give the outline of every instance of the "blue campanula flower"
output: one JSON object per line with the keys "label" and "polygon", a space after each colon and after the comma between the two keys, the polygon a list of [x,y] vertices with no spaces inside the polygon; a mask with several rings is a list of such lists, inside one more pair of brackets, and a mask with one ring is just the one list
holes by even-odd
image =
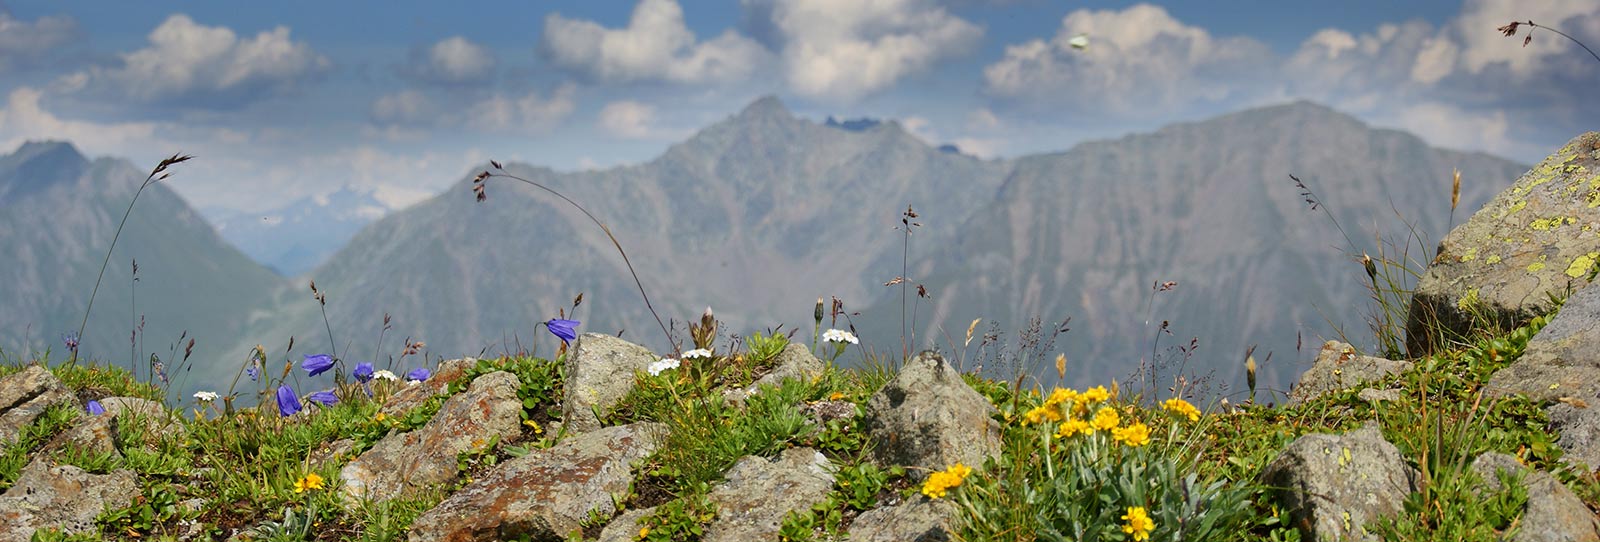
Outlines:
{"label": "blue campanula flower", "polygon": [[418,381],[425,381],[431,376],[431,372],[428,369],[419,367],[407,373],[406,376],[407,380]]}
{"label": "blue campanula flower", "polygon": [[371,380],[373,376],[375,367],[371,362],[359,362],[356,366],[352,374],[360,382],[365,383]]}
{"label": "blue campanula flower", "polygon": [[547,329],[553,334],[560,338],[565,342],[569,342],[575,340],[577,336],[576,330],[576,326],[580,324],[578,320],[562,319],[556,318],[546,322]]}
{"label": "blue campanula flower", "polygon": [[325,407],[333,405],[339,402],[339,400],[335,393],[329,390],[325,390],[310,394],[307,398],[309,401],[314,402]]}
{"label": "blue campanula flower", "polygon": [[310,376],[315,376],[333,367],[334,363],[330,355],[322,354],[306,354],[302,363],[302,368],[308,371]]}
{"label": "blue campanula flower", "polygon": [[294,415],[302,410],[302,405],[292,388],[287,385],[283,385],[278,388],[276,398],[281,415],[286,417]]}
{"label": "blue campanula flower", "polygon": [[105,413],[106,411],[102,405],[96,400],[90,400],[86,406],[86,411],[92,415],[100,415]]}

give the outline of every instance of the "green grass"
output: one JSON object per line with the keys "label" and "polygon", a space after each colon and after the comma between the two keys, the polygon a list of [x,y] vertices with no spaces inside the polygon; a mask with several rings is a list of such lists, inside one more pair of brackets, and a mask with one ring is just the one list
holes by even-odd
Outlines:
{"label": "green grass", "polygon": [[[1254,479],[1282,448],[1303,434],[1348,431],[1373,418],[1423,478],[1402,514],[1372,526],[1392,539],[1492,540],[1514,530],[1525,496],[1513,483],[1498,495],[1473,492],[1482,483],[1467,465],[1487,450],[1511,454],[1533,467],[1552,472],[1593,508],[1600,503],[1600,482],[1562,463],[1541,405],[1521,397],[1487,398],[1480,390],[1490,374],[1514,361],[1548,318],[1540,318],[1525,327],[1417,361],[1413,367],[1368,386],[1400,390],[1399,400],[1375,404],[1360,399],[1352,388],[1289,407],[1206,408],[1197,421],[1143,402],[1124,389],[1080,403],[1047,390],[1015,389],[1015,382],[964,374],[965,381],[997,407],[995,418],[1003,427],[1003,454],[962,477],[956,468],[945,473],[945,498],[956,505],[955,527],[966,540],[1125,539],[1134,507],[1152,520],[1152,539],[1218,540],[1281,541],[1302,537]],[[559,421],[564,378],[562,360],[507,357],[480,361],[446,389],[446,395],[462,392],[473,377],[504,369],[520,377],[523,433],[459,456],[457,480],[443,488],[383,503],[340,504],[337,489],[339,468],[386,435],[423,426],[446,398],[436,397],[405,413],[379,416],[379,404],[397,385],[377,385],[371,398],[355,386],[340,391],[341,403],[290,419],[278,416],[271,401],[255,409],[172,410],[169,419],[121,424],[115,455],[62,448],[52,459],[98,473],[128,468],[139,476],[140,496],[132,505],[102,513],[97,534],[41,533],[40,540],[171,540],[193,528],[219,538],[248,529],[260,540],[403,540],[408,525],[455,490],[509,458],[552,445],[565,436],[545,431]],[[822,503],[784,518],[784,540],[827,540],[845,536],[854,517],[887,501],[917,498],[927,487],[913,483],[904,468],[873,464],[872,444],[859,417],[815,423],[804,409],[822,401],[845,401],[863,410],[872,394],[893,376],[895,363],[868,359],[859,370],[830,365],[812,378],[763,387],[740,406],[724,398],[723,390],[744,388],[769,371],[784,341],[765,336],[657,375],[637,374],[635,388],[616,411],[602,414],[606,423],[660,422],[672,429],[664,444],[638,466],[640,476],[618,510],[659,506],[643,523],[649,540],[695,540],[716,514],[705,497],[742,455],[773,457],[789,447],[814,446],[838,467],[835,486]],[[51,408],[0,453],[0,486],[10,486],[31,456],[85,415],[74,408]],[[123,369],[81,363],[51,368],[81,398],[129,395],[161,401],[161,389],[134,381]],[[1088,420],[1103,409],[1116,412],[1118,435],[1136,421],[1149,428],[1148,443],[1118,438],[1109,429],[1063,436],[1059,431],[1066,418]],[[347,453],[314,461],[324,446],[345,438],[354,443]],[[570,538],[593,537],[610,518],[598,515]],[[312,474],[323,478],[321,488],[295,491]],[[22,364],[0,365],[0,375],[16,372]]]}

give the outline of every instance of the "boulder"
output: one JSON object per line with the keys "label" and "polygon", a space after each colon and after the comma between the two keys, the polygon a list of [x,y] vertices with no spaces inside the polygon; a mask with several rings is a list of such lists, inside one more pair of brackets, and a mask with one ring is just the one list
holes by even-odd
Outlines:
{"label": "boulder", "polygon": [[778,457],[771,460],[755,456],[743,456],[725,475],[726,481],[711,490],[707,498],[717,507],[717,518],[706,528],[703,540],[707,542],[735,542],[777,539],[783,518],[791,511],[805,511],[825,499],[834,484],[833,466],[821,453],[811,448],[792,448],[783,451]]}
{"label": "boulder", "polygon": [[428,379],[414,385],[407,385],[402,383],[401,387],[386,399],[381,410],[387,417],[401,415],[425,403],[433,397],[447,394],[449,385],[462,378],[468,370],[476,365],[478,359],[469,357],[443,361]]}
{"label": "boulder", "polygon": [[515,375],[501,370],[480,377],[473,381],[469,389],[448,399],[428,423],[416,430],[388,435],[343,468],[340,473],[341,488],[352,505],[359,499],[386,500],[399,496],[410,488],[422,488],[450,481],[457,476],[457,454],[485,446],[495,436],[506,439],[519,434],[522,404],[517,395],[519,381]]}
{"label": "boulder", "polygon": [[77,400],[61,381],[45,368],[38,365],[30,365],[22,370],[0,379],[0,446],[15,441],[21,436],[23,430],[31,424],[50,407],[60,404],[77,404]]}
{"label": "boulder", "polygon": [[1299,405],[1328,393],[1346,389],[1378,380],[1389,375],[1405,371],[1412,366],[1411,362],[1390,360],[1382,358],[1361,355],[1349,344],[1330,340],[1323,345],[1311,368],[1302,375],[1297,385],[1291,389],[1286,406]]}
{"label": "boulder", "polygon": [[1547,408],[1551,430],[1558,435],[1557,444],[1566,452],[1563,461],[1588,465],[1591,471],[1600,466],[1600,410],[1590,406],[1600,406],[1600,288],[1586,288],[1573,295],[1554,318],[1528,342],[1523,354],[1517,361],[1493,374],[1483,390],[1491,397],[1512,394],[1523,394],[1536,401],[1552,403]]}
{"label": "boulder", "polygon": [[634,479],[632,464],[655,452],[667,429],[663,423],[637,423],[628,425],[609,427],[569,438],[547,450],[537,450],[508,462],[464,488],[418,518],[410,527],[409,540],[450,542],[491,541],[529,538],[535,540],[560,540],[581,527],[592,511],[608,516],[615,511],[615,502],[626,496]]}
{"label": "boulder", "polygon": [[1580,135],[1519,178],[1513,186],[1500,193],[1462,225],[1451,231],[1439,244],[1437,254],[1414,290],[1406,326],[1408,354],[1416,357],[1448,347],[1448,341],[1468,336],[1484,322],[1505,330],[1523,324],[1536,315],[1549,311],[1549,296],[1583,288],[1600,257],[1600,159],[1600,133],[1592,132]]}
{"label": "boulder", "polygon": [[955,515],[954,505],[949,500],[932,500],[919,496],[899,505],[880,507],[860,514],[849,527],[848,542],[945,542],[957,540],[947,520]]}
{"label": "boulder", "polygon": [[116,417],[125,429],[131,423],[135,423],[145,436],[145,442],[153,450],[160,438],[180,438],[186,434],[186,430],[182,423],[161,403],[141,398],[127,397],[110,397],[98,400],[108,415]]}
{"label": "boulder", "polygon": [[564,426],[569,434],[578,434],[598,429],[602,425],[595,411],[603,413],[610,410],[634,388],[636,371],[642,371],[658,358],[646,348],[612,336],[595,333],[583,333],[573,344],[567,355],[563,411]]}
{"label": "boulder", "polygon": [[22,470],[14,486],[0,496],[0,542],[28,542],[36,530],[47,527],[60,529],[63,533],[94,533],[97,528],[95,519],[104,509],[126,507],[141,493],[135,472],[123,469],[100,475],[92,474],[74,466],[50,466],[49,461],[33,461]]}
{"label": "boulder", "polygon": [[953,464],[960,463],[976,468],[981,467],[986,458],[998,456],[1000,449],[1000,424],[991,417],[996,410],[985,397],[970,387],[954,369],[936,352],[923,352],[906,362],[897,375],[869,399],[864,417],[869,434],[876,442],[875,453],[881,464],[909,466],[913,476],[925,477],[928,472],[943,470]]}
{"label": "boulder", "polygon": [[631,510],[624,512],[611,520],[604,528],[597,539],[597,542],[633,542],[639,539],[640,526],[638,521],[654,513],[655,507]]}
{"label": "boulder", "polygon": [[1405,461],[1396,447],[1384,439],[1376,422],[1370,422],[1362,428],[1343,435],[1315,434],[1302,436],[1283,449],[1263,471],[1259,478],[1279,504],[1292,515],[1292,524],[1313,527],[1304,533],[1308,542],[1350,540],[1379,541],[1377,534],[1366,529],[1368,522],[1402,512],[1404,499],[1416,489],[1417,473]]}
{"label": "boulder", "polygon": [[804,381],[814,378],[825,370],[825,364],[813,355],[808,347],[795,343],[789,343],[784,350],[776,356],[776,363],[773,370],[759,378],[749,386],[743,388],[724,390],[723,395],[731,404],[742,405],[748,397],[755,394],[763,386],[780,387],[785,379],[794,379]]}
{"label": "boulder", "polygon": [[1600,542],[1600,523],[1580,498],[1562,483],[1549,474],[1541,471],[1531,471],[1512,456],[1498,453],[1485,453],[1476,458],[1470,467],[1483,478],[1487,490],[1497,492],[1503,489],[1496,474],[1499,470],[1524,474],[1520,484],[1526,489],[1527,498],[1516,534],[1510,538],[1510,542]]}

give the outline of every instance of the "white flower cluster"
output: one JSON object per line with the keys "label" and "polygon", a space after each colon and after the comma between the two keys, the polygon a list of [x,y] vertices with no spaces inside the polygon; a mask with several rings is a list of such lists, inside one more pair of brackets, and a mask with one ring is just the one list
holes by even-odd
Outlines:
{"label": "white flower cluster", "polygon": [[858,338],[853,334],[849,332],[837,329],[830,329],[822,334],[822,340],[826,342],[860,344]]}
{"label": "white flower cluster", "polygon": [[218,393],[207,391],[198,391],[193,395],[198,401],[208,403],[214,401],[218,398]]}
{"label": "white flower cluster", "polygon": [[657,376],[665,370],[678,368],[681,364],[679,360],[671,358],[664,358],[650,364],[647,368],[647,372],[652,376]]}
{"label": "white flower cluster", "polygon": [[709,359],[714,356],[710,350],[701,348],[703,349],[696,349],[685,352],[681,355],[685,359]]}
{"label": "white flower cluster", "polygon": [[373,373],[372,378],[378,380],[398,381],[398,377],[392,372],[388,370],[378,370]]}

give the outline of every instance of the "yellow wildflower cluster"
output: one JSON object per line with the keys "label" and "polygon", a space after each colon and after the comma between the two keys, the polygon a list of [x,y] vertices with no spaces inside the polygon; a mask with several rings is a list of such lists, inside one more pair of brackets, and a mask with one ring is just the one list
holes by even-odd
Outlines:
{"label": "yellow wildflower cluster", "polygon": [[1089,435],[1093,434],[1094,429],[1090,422],[1076,418],[1069,418],[1060,425],[1056,434],[1057,438],[1068,438],[1078,434]]}
{"label": "yellow wildflower cluster", "polygon": [[1136,421],[1127,426],[1119,428],[1115,428],[1111,430],[1114,439],[1118,442],[1125,445],[1133,447],[1142,446],[1149,443],[1149,436],[1150,432],[1149,427],[1142,423]]}
{"label": "yellow wildflower cluster", "polygon": [[323,488],[324,479],[319,475],[315,473],[309,473],[297,481],[294,486],[294,492],[298,494],[304,492]]}
{"label": "yellow wildflower cluster", "polygon": [[1073,416],[1087,414],[1089,405],[1106,401],[1110,398],[1110,392],[1103,386],[1097,386],[1080,393],[1074,389],[1055,388],[1041,406],[1031,409],[1022,416],[1023,423],[1036,425],[1051,422],[1063,422]]}
{"label": "yellow wildflower cluster", "polygon": [[1191,404],[1184,400],[1179,398],[1171,398],[1162,403],[1162,408],[1185,418],[1192,422],[1198,421],[1200,417],[1200,411]]}
{"label": "yellow wildflower cluster", "polygon": [[1117,427],[1120,422],[1120,418],[1119,414],[1115,408],[1108,406],[1104,406],[1097,411],[1090,423],[1095,429],[1102,430],[1111,430]]}
{"label": "yellow wildflower cluster", "polygon": [[1128,522],[1123,528],[1124,533],[1131,535],[1132,540],[1137,541],[1147,540],[1155,525],[1144,507],[1129,507],[1126,513],[1120,518]]}
{"label": "yellow wildflower cluster", "polygon": [[925,495],[933,499],[944,498],[948,489],[960,486],[966,477],[971,474],[971,469],[957,462],[946,470],[932,473],[925,482],[921,491]]}

